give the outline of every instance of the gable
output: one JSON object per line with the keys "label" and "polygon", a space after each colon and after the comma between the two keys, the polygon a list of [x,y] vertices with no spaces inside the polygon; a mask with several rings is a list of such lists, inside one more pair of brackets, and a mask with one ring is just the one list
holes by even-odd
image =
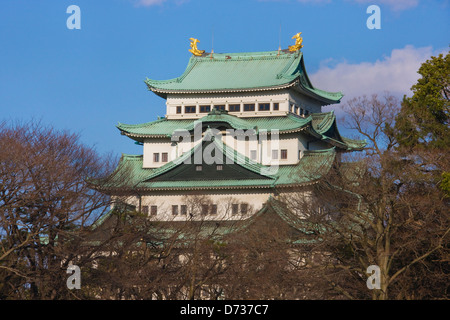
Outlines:
{"label": "gable", "polygon": [[[227,180],[234,179],[238,180],[243,179],[267,179],[267,177],[259,174],[253,170],[250,170],[238,161],[232,159],[227,155],[223,153],[221,148],[220,148],[212,141],[202,141],[202,148],[197,148],[191,153],[190,157],[186,158],[183,162],[164,173],[146,181],[187,181],[210,180]],[[221,164],[222,170],[218,170],[217,166]],[[245,158],[245,162],[249,162],[249,158]],[[201,166],[201,170],[198,170],[198,166]],[[211,155],[211,159],[206,158]]]}

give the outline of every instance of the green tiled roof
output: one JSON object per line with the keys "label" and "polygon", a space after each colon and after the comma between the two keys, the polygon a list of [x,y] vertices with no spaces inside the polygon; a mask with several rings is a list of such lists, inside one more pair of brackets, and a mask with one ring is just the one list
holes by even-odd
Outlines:
{"label": "green tiled roof", "polygon": [[[218,123],[226,123],[232,128],[237,130],[240,129],[244,130],[253,129],[261,130],[262,129],[270,130],[277,129],[281,133],[287,133],[301,128],[305,126],[311,121],[312,117],[303,118],[290,114],[285,116],[271,117],[240,118],[233,115],[224,113],[220,114],[209,114],[197,120],[205,124]],[[119,123],[116,127],[125,134],[134,137],[139,137],[143,138],[148,137],[170,137],[178,130],[186,130],[190,131],[194,129],[195,120],[191,119],[181,120],[164,118],[155,121],[141,124],[131,125]]]}
{"label": "green tiled roof", "polygon": [[313,87],[306,73],[303,60],[303,56],[301,52],[292,53],[288,51],[270,51],[266,52],[238,53],[222,53],[206,54],[200,57],[192,56],[184,73],[177,78],[166,80],[156,80],[146,79],[145,82],[150,90],[165,98],[168,93],[192,93],[215,92],[233,92],[263,90],[292,87],[328,104],[339,102],[343,95],[339,92],[327,92]]}
{"label": "green tiled roof", "polygon": [[261,179],[214,179],[177,181],[169,180],[152,180],[157,177],[173,169],[178,166],[183,165],[183,161],[192,155],[201,144],[199,144],[187,152],[177,159],[166,164],[158,168],[149,169],[143,167],[143,160],[142,156],[130,155],[123,155],[116,170],[106,183],[98,187],[103,190],[130,189],[159,190],[157,189],[181,189],[242,188],[271,188],[307,184],[312,183],[319,179],[328,172],[335,158],[336,153],[334,148],[317,151],[307,151],[297,165],[291,165],[279,166],[277,172],[271,172],[269,167],[251,161],[247,158],[233,149],[228,147],[217,138],[212,141],[229,157],[233,157],[236,163],[260,175]]}
{"label": "green tiled roof", "polygon": [[[244,220],[210,220],[198,221],[194,220],[188,221],[159,221],[147,227],[147,236],[144,236],[142,240],[153,246],[158,245],[163,245],[165,241],[170,241],[171,245],[182,247],[189,244],[193,239],[201,238],[218,241],[225,244],[229,239],[228,237],[240,233],[245,233],[252,229],[258,220],[271,219],[271,217],[278,216],[283,223],[298,231],[294,234],[290,234],[285,240],[292,245],[307,244],[316,242],[311,236],[320,231],[320,226],[313,225],[304,219],[290,211],[283,202],[270,197],[259,211]],[[115,225],[115,219],[119,219],[113,209],[100,218],[92,227],[96,232],[88,244],[93,245],[99,245],[102,241],[104,237],[101,232],[108,231],[108,229]]]}
{"label": "green tiled roof", "polygon": [[255,222],[260,219],[264,219],[270,215],[276,215],[285,223],[300,232],[297,235],[290,239],[286,239],[292,244],[304,244],[317,242],[315,240],[307,237],[324,229],[318,225],[314,225],[298,215],[294,213],[288,208],[286,204],[270,196],[268,200],[264,203],[262,208],[252,216],[240,222],[239,227],[236,231],[242,231],[240,230],[250,229]]}
{"label": "green tiled roof", "polygon": [[[341,137],[336,126],[336,117],[333,111],[325,113],[312,113],[308,117],[304,118],[291,114],[285,116],[267,117],[242,118],[231,115],[225,112],[219,113],[212,112],[197,121],[201,122],[203,126],[210,126],[226,124],[230,127],[236,130],[242,129],[243,130],[255,129],[256,133],[261,132],[261,130],[279,130],[279,134],[297,132],[306,128],[306,132],[320,139],[326,140],[336,147],[346,150],[361,150],[366,145],[365,141],[354,140]],[[117,126],[122,133],[137,141],[143,142],[144,138],[167,137],[172,137],[177,131],[183,130],[193,131],[196,121],[197,120],[187,119],[180,120],[176,119],[171,120],[164,118],[155,121],[141,124],[131,125],[119,123]]]}

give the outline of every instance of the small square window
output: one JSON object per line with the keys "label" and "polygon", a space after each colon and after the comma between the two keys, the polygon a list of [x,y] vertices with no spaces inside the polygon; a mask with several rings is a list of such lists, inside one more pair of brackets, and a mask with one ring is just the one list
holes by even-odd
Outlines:
{"label": "small square window", "polygon": [[196,106],[185,106],[185,113],[196,113]]}
{"label": "small square window", "polygon": [[223,169],[223,165],[219,164],[221,165],[216,165],[216,170],[218,171],[222,171]]}
{"label": "small square window", "polygon": [[240,104],[230,104],[229,107],[229,111],[232,112],[239,112],[240,110]]}
{"label": "small square window", "polygon": [[255,111],[255,104],[244,104],[244,111]]}
{"label": "small square window", "polygon": [[239,205],[237,204],[232,204],[232,215],[238,215],[239,207]]}
{"label": "small square window", "polygon": [[217,214],[217,206],[216,204],[212,204],[210,210],[210,214],[213,215]]}
{"label": "small square window", "polygon": [[242,205],[241,203],[241,214],[247,214],[248,210],[248,204],[243,203]]}
{"label": "small square window", "polygon": [[270,111],[270,104],[268,103],[261,103],[258,105],[259,111]]}
{"label": "small square window", "polygon": [[155,162],[159,162],[160,156],[160,154],[158,153],[153,153],[153,161]]}
{"label": "small square window", "polygon": [[184,205],[179,206],[182,207],[179,209],[181,209],[180,211],[181,215],[187,215],[187,207],[188,206]]}
{"label": "small square window", "polygon": [[152,216],[156,216],[157,214],[157,207],[156,205],[152,205],[151,208],[151,214]]}
{"label": "small square window", "polygon": [[148,215],[149,211],[149,207],[145,205],[146,206],[142,206],[142,214],[144,214]]}
{"label": "small square window", "polygon": [[209,210],[209,205],[202,205],[202,215],[207,215]]}
{"label": "small square window", "polygon": [[287,149],[282,149],[281,152],[281,159],[287,159]]}
{"label": "small square window", "polygon": [[202,171],[202,165],[196,165],[196,171]]}
{"label": "small square window", "polygon": [[206,113],[211,111],[211,106],[209,105],[203,105],[201,106],[200,107],[200,113]]}
{"label": "small square window", "polygon": [[226,110],[225,107],[225,105],[216,105],[213,107],[217,110]]}
{"label": "small square window", "polygon": [[168,153],[162,153],[162,157],[160,158],[162,158],[162,162],[168,162]]}
{"label": "small square window", "polygon": [[275,111],[279,110],[279,103],[273,103],[273,110]]}
{"label": "small square window", "polygon": [[272,150],[272,159],[278,159],[278,150]]}
{"label": "small square window", "polygon": [[178,215],[178,205],[172,205],[172,215]]}
{"label": "small square window", "polygon": [[181,106],[177,106],[176,108],[176,112],[177,114],[181,114],[182,110]]}

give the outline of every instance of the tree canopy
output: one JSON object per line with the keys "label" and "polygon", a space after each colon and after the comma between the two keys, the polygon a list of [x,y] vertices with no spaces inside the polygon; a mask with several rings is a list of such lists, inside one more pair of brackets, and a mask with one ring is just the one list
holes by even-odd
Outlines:
{"label": "tree canopy", "polygon": [[422,76],[411,88],[413,95],[410,97],[404,97],[401,109],[396,119],[396,129],[397,139],[400,146],[409,148],[414,147],[441,148],[448,149],[450,145],[449,110],[450,88],[450,52],[445,55],[441,54],[436,57],[432,57],[423,64],[417,72]]}

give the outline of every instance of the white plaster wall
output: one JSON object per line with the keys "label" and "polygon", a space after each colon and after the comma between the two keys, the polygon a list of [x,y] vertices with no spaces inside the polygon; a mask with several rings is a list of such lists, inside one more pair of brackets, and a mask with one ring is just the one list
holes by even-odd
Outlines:
{"label": "white plaster wall", "polygon": [[293,90],[291,90],[289,96],[289,101],[290,105],[296,105],[304,109],[309,111],[309,113],[321,113],[322,111],[322,103],[307,96],[301,94]]}
{"label": "white plaster wall", "polygon": [[[153,139],[145,139],[143,147],[143,168],[154,168],[159,167],[173,160],[176,153],[176,147],[172,146],[171,139],[166,139],[155,138]],[[162,153],[168,153],[168,162],[162,162]],[[159,153],[159,162],[154,162],[153,153]]]}
{"label": "white plaster wall", "polygon": [[[185,221],[191,219],[208,221],[239,220],[246,219],[250,217],[261,209],[263,205],[273,193],[268,190],[262,189],[252,189],[242,190],[234,189],[236,190],[197,191],[198,196],[192,195],[192,192],[174,191],[163,192],[159,191],[141,196],[141,206],[149,206],[149,218],[158,221]],[[314,207],[312,192],[307,187],[303,190],[279,189],[279,195],[275,196],[284,202],[293,213],[305,218],[309,212],[304,210],[321,210]],[[201,204],[217,204],[217,214],[211,215],[212,214],[201,215]],[[234,204],[248,204],[248,213],[243,215],[239,212],[237,215],[233,215],[231,205]],[[139,196],[130,196],[121,200],[139,209]],[[188,205],[188,215],[180,215],[181,205]],[[151,206],[157,205],[157,216],[151,216]],[[177,205],[179,211],[178,215],[172,215],[172,205]],[[191,218],[190,213],[196,213]],[[191,209],[196,205],[198,209]]]}
{"label": "white plaster wall", "polygon": [[[200,191],[201,195],[198,199],[191,195],[186,196],[182,191],[176,194],[162,194],[158,193],[142,196],[141,206],[149,206],[149,214],[151,205],[157,205],[157,216],[150,218],[160,221],[183,221],[190,218],[189,212],[194,212],[195,214],[191,219],[200,220],[235,220],[247,218],[262,208],[263,203],[268,199],[271,193],[260,191],[239,191],[235,190],[231,192],[219,191],[212,193],[209,191]],[[217,204],[217,214],[213,215],[209,214],[205,216],[200,214],[200,208],[192,210],[192,207],[201,203],[212,204]],[[234,204],[241,204],[243,203],[248,205],[248,213],[245,215],[233,215],[231,205]],[[188,213],[186,216],[180,214],[181,209],[181,205],[188,205]],[[178,205],[179,214],[175,216],[172,213],[172,205]],[[133,203],[138,202],[137,197]]]}
{"label": "white plaster wall", "polygon": [[[214,105],[225,105],[227,110],[230,104],[240,104],[241,108],[240,112],[230,112],[230,114],[242,117],[280,116],[286,115],[289,110],[289,94],[287,90],[277,90],[279,91],[246,92],[240,93],[206,94],[168,94],[166,102],[166,117],[169,119],[191,119],[200,118],[208,114],[206,113],[200,113],[199,105],[211,105],[211,111]],[[258,111],[258,103],[271,103],[271,111]],[[193,106],[197,106],[197,113],[193,114],[184,114],[184,106]],[[242,105],[246,103],[255,103],[255,111],[244,111]],[[279,111],[273,110],[273,103],[279,103]],[[182,112],[181,114],[176,114],[176,106],[181,106]]]}
{"label": "white plaster wall", "polygon": [[[255,149],[257,157],[254,161],[266,165],[288,165],[297,164],[299,160],[299,150],[305,150],[303,139],[299,133],[278,135],[278,140],[274,139],[275,136],[269,135],[267,139],[260,137],[255,139],[246,139],[246,141],[239,140],[233,135],[227,135],[225,131],[222,132],[222,141],[228,146],[236,150],[250,159],[251,159],[251,151]],[[143,168],[154,168],[159,167],[167,163],[162,161],[162,152],[168,152],[168,163],[177,158],[197,145],[202,140],[182,139],[177,143],[173,143],[169,138],[165,139],[145,139],[143,149]],[[281,159],[281,150],[286,148],[288,155],[287,159]],[[272,159],[272,150],[278,150],[278,159]],[[154,153],[160,153],[160,162],[154,162]]]}

